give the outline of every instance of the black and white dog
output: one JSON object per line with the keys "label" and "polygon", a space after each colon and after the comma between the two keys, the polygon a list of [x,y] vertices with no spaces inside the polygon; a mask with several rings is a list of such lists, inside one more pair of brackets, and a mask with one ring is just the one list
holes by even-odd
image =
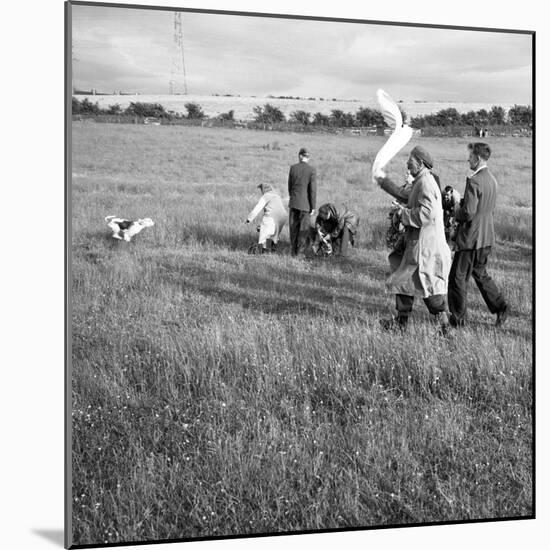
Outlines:
{"label": "black and white dog", "polygon": [[123,240],[129,242],[133,236],[137,234],[146,227],[150,227],[154,226],[154,222],[149,218],[145,218],[134,221],[129,220],[117,217],[118,216],[107,216],[105,220],[108,226],[112,231],[112,237],[116,239]]}

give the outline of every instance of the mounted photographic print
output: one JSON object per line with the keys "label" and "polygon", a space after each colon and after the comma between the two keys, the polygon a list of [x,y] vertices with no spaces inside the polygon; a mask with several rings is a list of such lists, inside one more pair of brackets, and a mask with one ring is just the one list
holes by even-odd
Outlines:
{"label": "mounted photographic print", "polygon": [[161,6],[135,6],[66,2],[67,200],[67,407],[66,546],[80,547],[410,526],[534,517],[533,388],[534,304],[533,261],[534,32],[200,10]]}

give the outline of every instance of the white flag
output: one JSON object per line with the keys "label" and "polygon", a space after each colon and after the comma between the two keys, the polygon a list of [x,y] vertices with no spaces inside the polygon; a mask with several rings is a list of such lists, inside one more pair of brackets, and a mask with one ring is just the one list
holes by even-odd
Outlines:
{"label": "white flag", "polygon": [[412,136],[412,130],[408,125],[403,124],[402,115],[397,105],[389,95],[384,91],[380,89],[377,92],[377,99],[383,116],[386,123],[392,129],[392,133],[386,142],[377,154],[372,167],[372,174],[373,182],[376,182],[376,177],[384,177],[385,173],[383,169],[396,154],[405,146]]}

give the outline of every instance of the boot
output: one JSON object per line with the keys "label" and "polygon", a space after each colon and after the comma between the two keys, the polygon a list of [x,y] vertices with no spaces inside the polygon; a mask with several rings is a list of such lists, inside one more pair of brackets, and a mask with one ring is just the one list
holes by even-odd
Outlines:
{"label": "boot", "polygon": [[501,326],[506,322],[508,315],[508,305],[506,304],[501,311],[497,312],[497,318],[495,324],[496,328]]}
{"label": "boot", "polygon": [[394,331],[398,330],[404,332],[407,328],[408,320],[408,316],[403,315],[399,313],[397,316],[390,319],[382,319],[379,321],[382,329],[388,331]]}
{"label": "boot", "polygon": [[449,333],[450,327],[449,316],[447,312],[441,312],[433,315],[434,324],[435,322],[438,326],[438,333],[442,336],[446,337]]}

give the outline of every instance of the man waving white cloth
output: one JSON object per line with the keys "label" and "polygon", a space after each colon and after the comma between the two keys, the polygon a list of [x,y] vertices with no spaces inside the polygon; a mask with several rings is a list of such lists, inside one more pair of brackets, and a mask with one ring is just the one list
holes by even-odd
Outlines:
{"label": "man waving white cloth", "polygon": [[407,163],[407,167],[413,178],[412,187],[405,189],[397,185],[385,176],[375,179],[382,189],[403,203],[400,212],[401,223],[405,226],[405,236],[402,247],[393,250],[389,256],[391,274],[387,282],[388,289],[396,294],[396,303],[397,315],[394,319],[381,321],[384,329],[396,328],[405,329],[412,310],[415,294],[420,294],[433,318],[440,326],[441,333],[446,334],[449,326],[447,298],[447,286],[451,260],[451,254],[445,238],[441,192],[431,172],[433,161],[431,155],[422,146],[416,146],[411,150]]}

